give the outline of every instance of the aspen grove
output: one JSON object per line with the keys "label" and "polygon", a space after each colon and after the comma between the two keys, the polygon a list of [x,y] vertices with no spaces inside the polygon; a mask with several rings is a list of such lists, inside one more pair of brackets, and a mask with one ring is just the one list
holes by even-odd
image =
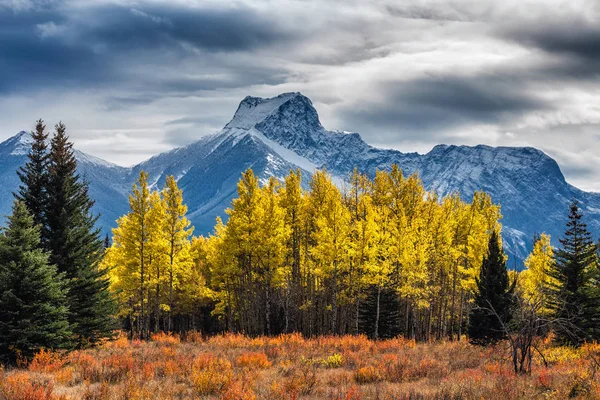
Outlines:
{"label": "aspen grove", "polygon": [[344,185],[337,186],[326,171],[316,171],[305,185],[300,171],[291,171],[282,182],[272,178],[261,184],[251,169],[244,172],[238,184],[237,196],[226,211],[227,222],[218,219],[213,234],[193,238],[182,195],[173,177],[167,177],[165,188],[160,191],[149,190],[147,173],[142,171],[130,197],[130,212],[118,220],[118,227],[113,230],[113,241],[104,258],[103,266],[110,270],[111,288],[119,300],[119,314],[131,335],[144,338],[152,332],[198,330],[206,332],[231,331],[254,335],[299,332],[307,336],[327,334],[366,334],[374,339],[401,335],[419,340],[458,338],[465,332],[478,276],[491,234],[500,232],[500,209],[484,192],[476,192],[469,204],[456,194],[441,198],[425,190],[417,175],[405,177],[396,165],[389,171],[377,171],[373,179],[355,170]]}

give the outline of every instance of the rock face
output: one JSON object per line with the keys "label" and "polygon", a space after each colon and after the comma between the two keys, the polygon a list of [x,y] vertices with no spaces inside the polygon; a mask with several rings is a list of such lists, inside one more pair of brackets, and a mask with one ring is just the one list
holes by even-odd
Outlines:
{"label": "rock face", "polygon": [[[131,168],[120,167],[78,151],[79,173],[90,182],[91,195],[96,201],[95,210],[101,213],[99,224],[107,233],[117,218],[127,210],[127,193],[142,168],[150,174],[150,183],[162,186],[167,175],[174,175],[182,189],[196,234],[211,232],[216,216],[223,216],[225,209],[236,194],[236,185],[241,173],[251,167],[264,183],[271,175],[281,179],[293,168],[301,168],[306,183],[312,171],[325,167],[339,183],[355,168],[373,175],[376,169],[388,169],[396,162],[407,175],[417,170],[427,189],[444,195],[458,191],[467,201],[477,189],[490,193],[494,202],[502,204],[504,245],[518,267],[530,249],[535,233],[548,232],[555,242],[563,232],[569,202],[576,197],[583,207],[588,225],[595,234],[600,234],[600,194],[584,192],[568,184],[556,162],[544,153],[534,148],[492,147],[482,145],[473,147],[438,145],[425,155],[375,148],[363,141],[359,134],[326,130],[320,123],[317,112],[308,98],[299,93],[285,93],[273,98],[246,97],[240,104],[232,120],[218,133],[206,136],[186,146],[157,155]],[[19,182],[15,170],[25,162],[29,137],[24,131],[0,144],[0,182],[8,194],[0,198],[0,212],[8,214],[12,200],[8,193],[17,190]]]}

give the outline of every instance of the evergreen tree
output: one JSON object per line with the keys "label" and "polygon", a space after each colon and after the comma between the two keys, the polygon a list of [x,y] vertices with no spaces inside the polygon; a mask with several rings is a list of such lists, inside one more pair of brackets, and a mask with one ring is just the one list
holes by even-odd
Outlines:
{"label": "evergreen tree", "polygon": [[396,337],[400,334],[400,314],[399,309],[400,305],[396,290],[375,285],[372,285],[365,290],[366,294],[365,298],[360,305],[360,309],[359,332],[365,334],[373,339],[384,339]]}
{"label": "evergreen tree", "polygon": [[565,233],[560,242],[562,247],[556,252],[555,263],[551,265],[549,272],[550,282],[548,286],[550,298],[548,305],[556,322],[555,330],[557,341],[564,344],[579,345],[586,339],[598,339],[599,334],[595,319],[595,315],[599,309],[598,304],[598,297],[593,284],[597,279],[597,265],[596,248],[591,235],[582,219],[583,215],[576,200],[570,204],[570,212]]}
{"label": "evergreen tree", "polygon": [[505,263],[505,257],[500,242],[498,233],[494,229],[488,243],[488,254],[484,258],[479,277],[476,281],[478,291],[475,298],[475,306],[471,311],[468,330],[469,337],[472,343],[482,345],[493,343],[505,337],[506,331],[506,325],[510,320],[512,310],[514,286],[509,283],[509,278]]}
{"label": "evergreen tree", "polygon": [[39,119],[36,123],[35,131],[31,133],[33,141],[25,166],[19,168],[17,173],[22,183],[17,194],[16,192],[14,197],[23,202],[31,214],[36,225],[40,225],[42,230],[45,228],[45,214],[47,199],[47,195],[46,191],[48,182],[48,154],[46,141],[48,137],[43,120]]}
{"label": "evergreen tree", "polygon": [[23,202],[15,201],[12,214],[9,218],[8,227],[0,236],[0,357],[10,362],[18,356],[29,358],[42,348],[67,348],[71,334],[67,318],[69,309],[65,306],[66,288],[62,275],[57,273],[56,267],[49,264],[49,254],[40,248],[40,225],[34,225],[33,219]]}
{"label": "evergreen tree", "polygon": [[68,284],[69,319],[78,345],[93,344],[102,338],[111,336],[114,325],[113,316],[114,302],[108,290],[109,282],[106,270],[98,267],[104,253],[104,244],[100,236],[100,231],[94,226],[98,217],[92,215],[91,210],[94,203],[89,196],[87,184],[81,180],[76,171],[77,164],[72,147],[65,132],[65,125],[60,123],[55,126],[56,132],[52,139],[48,163],[47,203],[45,213],[47,228],[43,233],[43,242],[51,253],[51,262],[56,265],[59,271],[65,274]]}

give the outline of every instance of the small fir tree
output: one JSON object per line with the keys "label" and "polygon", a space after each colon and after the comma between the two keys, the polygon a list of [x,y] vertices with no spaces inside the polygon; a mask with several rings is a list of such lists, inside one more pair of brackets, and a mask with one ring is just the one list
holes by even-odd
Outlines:
{"label": "small fir tree", "polygon": [[510,283],[504,255],[497,232],[493,231],[488,244],[488,254],[484,258],[479,277],[476,281],[478,290],[476,294],[474,306],[470,314],[468,332],[470,340],[473,344],[484,345],[496,342],[504,338],[506,334],[506,327],[512,314],[513,294],[515,285]]}
{"label": "small fir tree", "polygon": [[560,240],[561,246],[556,253],[555,261],[551,266],[548,273],[549,279],[548,289],[550,298],[548,305],[556,322],[554,329],[557,341],[562,344],[579,345],[586,339],[598,339],[600,333],[597,327],[596,315],[599,309],[598,293],[593,282],[597,282],[598,275],[596,247],[591,235],[583,221],[583,213],[579,207],[578,203],[575,199],[570,206],[570,211],[564,237]]}
{"label": "small fir tree", "polygon": [[39,119],[36,123],[35,131],[30,133],[33,140],[26,164],[17,171],[18,176],[21,180],[21,184],[18,192],[14,194],[17,199],[23,202],[28,209],[36,225],[40,225],[42,231],[45,226],[45,212],[47,205],[48,165],[48,153],[46,141],[48,137],[43,120]]}
{"label": "small fir tree", "polygon": [[68,347],[71,335],[66,304],[66,288],[62,273],[58,274],[55,266],[49,264],[49,254],[40,248],[40,230],[38,225],[34,225],[33,219],[23,202],[15,201],[12,216],[9,217],[8,226],[0,236],[0,358],[13,363],[18,356],[29,358],[42,348],[58,349]]}

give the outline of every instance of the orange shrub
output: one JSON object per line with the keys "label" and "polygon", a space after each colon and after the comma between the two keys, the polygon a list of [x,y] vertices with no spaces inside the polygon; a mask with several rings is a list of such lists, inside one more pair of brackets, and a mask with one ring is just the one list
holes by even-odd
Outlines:
{"label": "orange shrub", "polygon": [[293,369],[289,377],[284,381],[283,388],[285,392],[296,395],[299,394],[307,395],[313,392],[314,388],[318,385],[319,382],[314,365],[303,364],[299,367]]}
{"label": "orange shrub", "polygon": [[536,382],[536,386],[537,386],[543,389],[548,389],[551,387],[551,383],[552,379],[550,374],[548,373],[547,369],[541,369],[537,376]]}
{"label": "orange shrub", "polygon": [[103,400],[109,398],[109,386],[105,383],[102,384],[92,385],[87,384],[85,387],[85,390],[82,395],[82,400]]}
{"label": "orange shrub", "polygon": [[102,347],[107,348],[111,348],[120,349],[129,347],[131,343],[130,342],[127,337],[122,331],[117,337],[115,340],[109,341],[108,341],[102,345]]}
{"label": "orange shrub", "polygon": [[228,360],[221,359],[213,356],[201,356],[195,360],[191,373],[191,380],[195,390],[200,395],[209,395],[222,393],[228,386],[231,382],[233,377],[233,372],[231,364]]}
{"label": "orange shrub", "polygon": [[248,352],[250,353],[245,353],[241,355],[236,359],[236,364],[240,367],[244,368],[268,369],[271,365],[265,353],[252,352]]}
{"label": "orange shrub", "polygon": [[354,376],[354,380],[359,384],[366,384],[380,382],[383,378],[378,369],[373,366],[368,366],[366,367],[362,367],[355,371]]}
{"label": "orange shrub", "polygon": [[70,354],[68,360],[75,368],[76,371],[79,372],[81,379],[88,382],[100,382],[102,375],[102,366],[97,358],[86,352],[77,351]]}
{"label": "orange shrub", "polygon": [[202,335],[201,332],[195,331],[190,331],[185,334],[185,341],[191,343],[202,343],[204,340]]}
{"label": "orange shrub", "polygon": [[117,383],[122,381],[128,374],[133,373],[134,366],[134,362],[131,354],[113,354],[102,360],[102,369],[103,381],[111,383]]}
{"label": "orange shrub", "polygon": [[176,345],[180,343],[181,343],[181,341],[179,336],[180,335],[171,333],[160,332],[151,335],[151,340],[160,344],[171,345]]}
{"label": "orange shrub", "polygon": [[251,343],[251,339],[241,334],[227,333],[223,335],[217,335],[209,338],[207,342],[209,345],[224,348],[239,348],[250,347]]}
{"label": "orange shrub", "polygon": [[346,400],[361,400],[362,397],[360,387],[353,386],[351,387],[350,387],[346,393],[341,396],[341,399]]}
{"label": "orange shrub", "polygon": [[411,360],[407,357],[398,357],[396,354],[384,354],[384,355],[380,363],[380,368],[383,375],[383,379],[389,382],[396,383],[404,382],[407,378],[407,371],[411,365]]}
{"label": "orange shrub", "polygon": [[15,400],[58,400],[58,397],[52,395],[53,389],[53,385],[51,381],[33,381],[26,372],[17,372],[12,374],[7,374],[0,376],[0,399]]}
{"label": "orange shrub", "polygon": [[63,360],[60,354],[56,352],[50,350],[46,350],[42,348],[39,352],[35,354],[32,360],[29,364],[29,370],[37,372],[44,372],[48,373],[57,371],[65,364],[65,360]]}
{"label": "orange shrub", "polygon": [[251,388],[240,381],[237,381],[230,385],[228,389],[221,395],[221,400],[256,400],[257,396]]}
{"label": "orange shrub", "polygon": [[74,367],[70,366],[61,369],[55,372],[54,375],[55,380],[60,384],[65,385],[70,385],[74,383],[74,375],[75,371]]}

